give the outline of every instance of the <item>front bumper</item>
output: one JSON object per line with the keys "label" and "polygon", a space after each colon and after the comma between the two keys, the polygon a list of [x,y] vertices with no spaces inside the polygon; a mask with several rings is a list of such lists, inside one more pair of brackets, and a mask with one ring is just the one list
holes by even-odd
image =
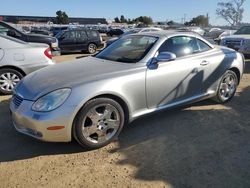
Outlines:
{"label": "front bumper", "polygon": [[[71,117],[69,113],[70,111],[69,109],[63,110],[62,114],[57,111],[48,112],[44,113],[31,111],[31,108],[33,104],[33,101],[22,100],[21,105],[17,107],[12,98],[10,108],[13,124],[17,131],[19,132],[40,140],[50,142],[67,142],[71,141],[71,127],[72,129]],[[48,130],[48,128],[53,126],[60,126],[65,127],[59,130]]]}

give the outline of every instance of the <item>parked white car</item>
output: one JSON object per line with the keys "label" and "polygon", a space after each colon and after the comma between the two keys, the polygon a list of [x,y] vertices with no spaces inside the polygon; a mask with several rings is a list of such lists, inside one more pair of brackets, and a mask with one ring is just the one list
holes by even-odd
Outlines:
{"label": "parked white car", "polygon": [[246,56],[249,56],[250,54],[250,26],[244,26],[242,27],[232,35],[228,36],[222,37],[221,43],[220,44],[224,46],[226,46],[240,52]]}
{"label": "parked white car", "polygon": [[8,36],[0,35],[0,94],[11,94],[16,84],[26,75],[32,72],[47,66],[49,65],[53,65],[54,63],[52,59],[51,51],[48,45],[44,44],[36,43],[27,43],[17,39]]}

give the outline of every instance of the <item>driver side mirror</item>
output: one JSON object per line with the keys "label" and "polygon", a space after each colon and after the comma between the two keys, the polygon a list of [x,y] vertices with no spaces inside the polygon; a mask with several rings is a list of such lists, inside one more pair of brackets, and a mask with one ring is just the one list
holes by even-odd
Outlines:
{"label": "driver side mirror", "polygon": [[159,62],[163,62],[172,61],[176,59],[176,55],[174,53],[168,52],[161,52],[161,54],[160,52],[156,58],[156,61]]}
{"label": "driver side mirror", "polygon": [[170,52],[162,52],[158,54],[157,57],[153,58],[152,62],[149,64],[149,68],[152,69],[157,69],[158,67],[158,63],[161,62],[166,62],[175,60],[177,58],[175,54]]}

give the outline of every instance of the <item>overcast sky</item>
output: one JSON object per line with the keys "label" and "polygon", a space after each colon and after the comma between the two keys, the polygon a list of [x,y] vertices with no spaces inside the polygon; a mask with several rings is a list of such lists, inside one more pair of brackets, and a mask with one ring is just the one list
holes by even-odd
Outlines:
{"label": "overcast sky", "polygon": [[[99,0],[5,0],[0,3],[0,15],[14,15],[37,16],[55,16],[55,12],[58,10],[64,10],[71,17],[98,17],[111,19],[122,14],[127,18],[133,18],[144,15],[152,17],[154,21],[160,21],[173,20],[177,22],[181,22],[182,18],[186,17],[186,21],[188,21],[192,18],[198,15],[204,15],[208,13],[210,18],[210,22],[214,25],[223,25],[227,23],[216,16],[215,11],[219,0],[122,0],[105,0],[107,1]],[[243,22],[250,22],[250,0],[246,0],[245,5],[245,10]]]}

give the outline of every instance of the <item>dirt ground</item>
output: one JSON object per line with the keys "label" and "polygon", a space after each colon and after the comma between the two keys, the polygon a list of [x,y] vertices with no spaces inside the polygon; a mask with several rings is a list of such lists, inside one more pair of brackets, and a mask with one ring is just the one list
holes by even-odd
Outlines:
{"label": "dirt ground", "polygon": [[[218,105],[210,101],[201,102],[184,108],[162,112],[141,118],[124,128],[117,142],[98,150],[88,151],[80,147],[76,142],[68,143],[46,143],[38,141],[16,132],[12,125],[8,109],[10,96],[0,96],[0,187],[26,187],[113,187],[152,187],[199,188],[203,187],[220,188],[250,188],[250,62],[247,62],[245,73],[234,100],[225,105]],[[56,61],[66,61],[82,54],[74,54],[68,56],[56,57]]]}

